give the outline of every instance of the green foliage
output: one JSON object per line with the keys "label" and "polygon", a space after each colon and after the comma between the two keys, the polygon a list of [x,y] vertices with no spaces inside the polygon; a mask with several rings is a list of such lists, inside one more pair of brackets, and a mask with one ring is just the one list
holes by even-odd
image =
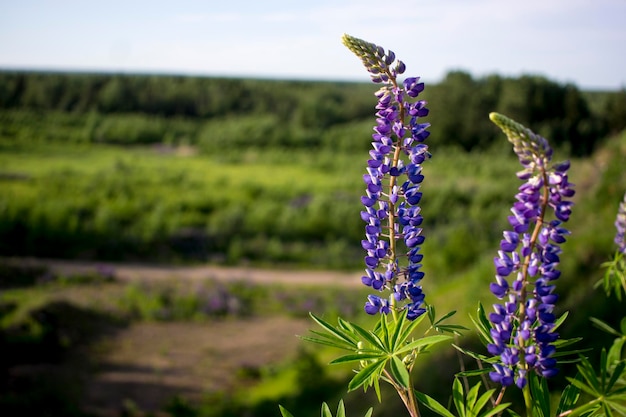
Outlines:
{"label": "green foliage", "polygon": [[[321,414],[322,417],[334,417],[327,403],[325,401],[322,405]],[[337,412],[335,417],[346,417],[346,413],[344,404],[342,399],[339,401]],[[280,405],[279,406],[282,417],[294,417],[290,412]],[[371,407],[366,413],[364,417],[371,417],[373,409]]]}
{"label": "green foliage", "polygon": [[412,321],[407,320],[406,311],[395,315],[393,319],[383,314],[372,332],[356,324],[339,318],[338,325],[334,326],[313,314],[311,316],[315,322],[323,328],[324,332],[310,330],[315,336],[302,336],[303,340],[348,351],[350,352],[331,361],[332,364],[354,363],[358,364],[355,374],[348,384],[349,392],[362,387],[366,390],[373,387],[381,400],[380,380],[387,382],[408,397],[413,390],[410,378],[410,372],[418,358],[428,352],[433,345],[451,339],[448,335],[426,335],[429,330],[436,329],[442,332],[457,332],[461,329],[457,326],[447,327],[441,323],[455,313],[450,313],[438,320],[433,320],[434,312],[428,315],[431,320],[431,325],[424,335],[416,339],[412,335],[419,325],[427,315],[423,315]]}

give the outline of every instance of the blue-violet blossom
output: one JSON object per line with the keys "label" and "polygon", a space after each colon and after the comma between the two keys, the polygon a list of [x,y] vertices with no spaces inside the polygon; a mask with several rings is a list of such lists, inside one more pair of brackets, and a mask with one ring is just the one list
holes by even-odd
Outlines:
{"label": "blue-violet blossom", "polygon": [[361,280],[364,284],[378,291],[391,290],[391,295],[386,298],[375,294],[369,295],[364,309],[369,314],[385,313],[406,309],[407,319],[413,320],[424,313],[424,295],[420,282],[424,275],[421,269],[422,255],[419,250],[424,240],[421,226],[422,220],[419,203],[421,198],[420,185],[423,180],[421,165],[430,155],[424,141],[428,136],[428,123],[420,123],[419,119],[427,115],[426,101],[416,99],[425,86],[417,77],[408,77],[400,85],[396,77],[405,71],[404,62],[395,59],[395,54],[376,45],[344,34],[342,41],[361,60],[371,76],[373,82],[383,84],[376,94],[378,100],[372,147],[364,176],[366,192],[361,201],[364,206],[361,216],[366,224],[365,231],[366,239],[362,240],[362,246],[366,252],[365,261],[366,270]]}
{"label": "blue-violet blossom", "polygon": [[623,200],[620,204],[618,210],[617,216],[615,222],[616,231],[616,235],[614,241],[618,248],[619,253],[626,255],[626,194],[625,192]]}
{"label": "blue-violet blossom", "polygon": [[[554,342],[560,337],[555,331],[555,304],[558,299],[555,289],[554,281],[559,278],[560,245],[569,233],[561,224],[569,219],[572,203],[568,199],[574,195],[574,190],[568,180],[569,161],[549,166],[553,152],[547,140],[521,125],[497,113],[491,113],[490,119],[503,130],[511,143],[524,169],[516,175],[525,182],[520,188],[508,219],[512,230],[504,231],[498,254],[494,261],[496,271],[495,280],[490,286],[490,291],[503,302],[494,305],[494,312],[489,315],[492,341],[487,347],[488,351],[499,359],[493,366],[490,378],[505,387],[514,384],[523,389],[527,383],[528,373],[532,371],[543,377],[550,377],[557,374]],[[548,214],[551,210],[555,219],[548,221]]]}

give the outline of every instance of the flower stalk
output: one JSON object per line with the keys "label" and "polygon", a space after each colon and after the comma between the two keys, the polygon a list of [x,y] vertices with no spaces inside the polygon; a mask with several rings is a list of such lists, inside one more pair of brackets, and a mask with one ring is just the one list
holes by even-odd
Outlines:
{"label": "flower stalk", "polygon": [[425,238],[420,227],[422,220],[419,204],[421,198],[420,185],[423,179],[421,164],[430,156],[427,145],[423,143],[428,136],[429,123],[420,123],[420,119],[428,114],[425,101],[416,99],[425,87],[418,77],[408,77],[400,84],[397,77],[405,71],[404,62],[395,59],[395,53],[376,45],[345,34],[342,41],[363,63],[370,74],[373,82],[381,84],[381,88],[375,93],[378,100],[372,146],[364,180],[367,193],[360,199],[364,206],[361,216],[365,223],[365,238],[361,244],[366,253],[364,261],[366,268],[361,282],[381,293],[387,290],[391,293],[388,298],[375,294],[369,295],[364,309],[369,314],[391,314],[397,322],[398,312],[407,309],[407,319],[413,320],[425,313],[424,296],[420,282],[423,277],[420,248]]}
{"label": "flower stalk", "polygon": [[[494,312],[489,315],[492,341],[487,347],[489,353],[498,358],[489,377],[504,386],[514,385],[523,390],[525,399],[531,399],[527,381],[530,371],[544,377],[550,377],[557,374],[554,343],[558,338],[555,328],[556,317],[553,312],[558,299],[553,281],[559,278],[560,246],[569,232],[560,225],[569,219],[572,204],[569,200],[575,193],[568,179],[569,162],[550,165],[552,150],[546,140],[518,123],[499,114],[493,112],[489,117],[507,136],[524,169],[517,174],[519,178],[526,181],[520,188],[508,220],[512,230],[504,231],[498,255],[494,260],[496,271],[496,280],[490,286],[490,290],[498,299],[506,301],[494,305]],[[556,219],[548,221],[549,208]],[[509,276],[515,277],[510,283]]]}

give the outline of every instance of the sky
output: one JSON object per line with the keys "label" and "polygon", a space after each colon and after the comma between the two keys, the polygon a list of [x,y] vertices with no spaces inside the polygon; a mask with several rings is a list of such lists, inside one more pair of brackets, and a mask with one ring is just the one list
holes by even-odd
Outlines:
{"label": "sky", "polygon": [[394,0],[251,0],[166,0],[113,0],[93,2],[82,0],[0,0],[0,69],[22,69],[130,73],[147,73],[315,80],[368,81],[369,77],[359,60],[341,44],[341,35],[347,33],[392,50],[407,66],[406,76],[421,76],[425,82],[438,82],[450,70],[464,70],[477,77],[493,74],[515,77],[524,74],[540,75],[561,83],[573,83],[584,89],[617,89],[626,87],[626,0]]}

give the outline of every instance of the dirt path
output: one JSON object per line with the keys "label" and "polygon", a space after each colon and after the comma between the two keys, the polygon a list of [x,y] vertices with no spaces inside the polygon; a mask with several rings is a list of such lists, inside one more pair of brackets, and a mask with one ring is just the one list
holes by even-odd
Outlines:
{"label": "dirt path", "polygon": [[209,278],[220,280],[240,280],[244,279],[256,283],[276,283],[305,285],[346,286],[352,287],[361,285],[361,272],[347,272],[312,270],[276,270],[242,267],[227,267],[211,265],[193,266],[175,266],[103,262],[91,262],[34,258],[13,258],[5,261],[22,265],[43,266],[48,268],[54,273],[64,275],[70,275],[100,272],[112,272],[118,280],[124,281],[145,280],[159,280],[174,279],[201,280]]}

